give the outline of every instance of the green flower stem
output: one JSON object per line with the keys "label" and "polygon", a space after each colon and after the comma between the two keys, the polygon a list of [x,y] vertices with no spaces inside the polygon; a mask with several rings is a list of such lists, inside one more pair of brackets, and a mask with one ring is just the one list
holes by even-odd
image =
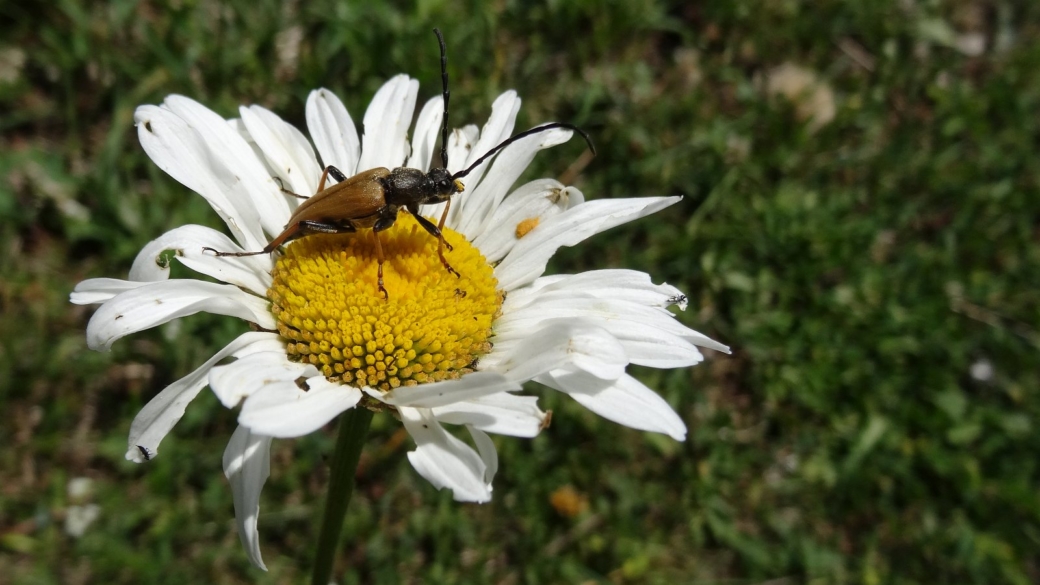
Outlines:
{"label": "green flower stem", "polygon": [[355,476],[364,442],[374,413],[366,408],[356,407],[341,415],[337,442],[331,465],[330,479],[312,579],[312,585],[329,585],[336,552],[344,518],[354,488]]}

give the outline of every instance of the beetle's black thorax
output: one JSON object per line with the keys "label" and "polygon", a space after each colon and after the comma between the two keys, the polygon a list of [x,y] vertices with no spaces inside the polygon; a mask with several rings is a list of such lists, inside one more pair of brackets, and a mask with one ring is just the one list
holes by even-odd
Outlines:
{"label": "beetle's black thorax", "polygon": [[435,188],[433,182],[421,170],[410,168],[400,167],[392,170],[385,183],[386,188],[385,197],[388,204],[394,205],[405,206],[411,203],[423,203],[435,195]]}

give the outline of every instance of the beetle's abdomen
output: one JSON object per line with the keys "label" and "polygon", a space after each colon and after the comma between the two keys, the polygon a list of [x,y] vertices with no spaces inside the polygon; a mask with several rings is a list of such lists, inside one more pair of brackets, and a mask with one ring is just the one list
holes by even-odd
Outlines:
{"label": "beetle's abdomen", "polygon": [[388,203],[403,206],[413,203],[422,203],[429,189],[429,180],[423,172],[417,169],[400,167],[392,170],[386,181],[386,192],[385,196]]}

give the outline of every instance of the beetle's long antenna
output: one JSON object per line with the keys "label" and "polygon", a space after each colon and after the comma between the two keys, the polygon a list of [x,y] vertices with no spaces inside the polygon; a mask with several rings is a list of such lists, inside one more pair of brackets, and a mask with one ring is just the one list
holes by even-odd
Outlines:
{"label": "beetle's long antenna", "polygon": [[439,42],[441,58],[443,105],[442,132],[441,159],[443,168],[447,170],[448,162],[447,148],[449,115],[448,108],[450,95],[447,68],[446,47],[443,37],[439,29],[435,28],[434,30]]}
{"label": "beetle's long antenna", "polygon": [[565,123],[552,123],[536,127],[520,133],[509,138],[491,149],[464,170],[452,175],[452,179],[459,179],[466,176],[477,166],[503,148],[522,138],[548,130],[556,128],[563,128],[570,129],[580,134],[586,141],[593,155],[597,154],[595,148],[589,136],[581,129],[573,125]]}

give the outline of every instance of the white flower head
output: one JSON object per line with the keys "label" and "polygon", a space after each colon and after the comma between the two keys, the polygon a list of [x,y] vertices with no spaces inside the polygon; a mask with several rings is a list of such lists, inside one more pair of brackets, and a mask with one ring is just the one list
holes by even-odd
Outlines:
{"label": "white flower head", "polygon": [[[516,393],[531,379],[567,394],[597,414],[626,426],[685,439],[686,425],[662,398],[625,372],[628,363],[670,369],[702,362],[699,346],[727,352],[728,348],[680,324],[667,307],[685,308],[686,297],[673,286],[653,284],[647,274],[630,270],[602,270],[573,275],[542,276],[554,251],[674,204],[679,196],[586,201],[578,189],[544,178],[510,189],[539,150],[567,141],[573,132],[558,128],[520,139],[466,176],[465,193],[454,196],[443,232],[453,249],[445,255],[461,277],[448,273],[437,256],[437,242],[405,211],[381,236],[389,300],[377,294],[373,230],[361,229],[355,234],[309,236],[289,243],[282,254],[219,258],[202,250],[257,251],[282,232],[299,200],[284,193],[315,194],[323,168],[332,164],[349,176],[374,168],[406,166],[428,172],[437,152],[444,100],[438,96],[425,104],[407,141],[419,83],[401,74],[382,85],[365,113],[361,140],[343,103],[325,88],[310,93],[305,114],[313,147],[303,133],[260,106],[241,107],[239,119],[227,120],[189,98],[170,95],[161,106],[140,106],[135,115],[141,145],[159,167],[206,199],[225,222],[233,238],[197,224],[178,227],[146,245],[133,263],[128,280],[98,278],[79,283],[71,297],[75,304],[101,304],[86,328],[90,348],[104,351],[123,336],[202,311],[241,318],[259,329],[239,336],[192,373],[168,386],[147,404],[132,423],[126,458],[139,462],[158,455],[160,443],[196,395],[208,385],[228,408],[240,405],[239,425],[224,453],[224,470],[232,486],[239,533],[252,562],[263,569],[256,525],[260,491],[268,476],[271,439],[300,436],[315,431],[348,409],[362,407],[395,411],[417,444],[408,460],[434,487],[451,489],[457,501],[488,502],[498,457],[487,432],[529,438],[539,433],[547,417],[533,398]],[[511,134],[521,100],[510,90],[494,101],[491,117],[480,131],[473,125],[452,131],[448,141],[449,171],[462,170]],[[186,267],[226,284],[190,279],[169,279],[168,250]],[[444,424],[465,426],[473,446],[445,430]],[[423,208],[423,215],[438,221],[442,206]]]}

